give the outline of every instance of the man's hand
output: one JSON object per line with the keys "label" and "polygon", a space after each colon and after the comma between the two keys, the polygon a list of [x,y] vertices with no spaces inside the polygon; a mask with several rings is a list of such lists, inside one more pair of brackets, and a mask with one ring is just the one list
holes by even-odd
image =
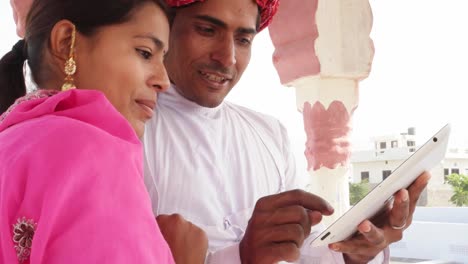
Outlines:
{"label": "man's hand", "polygon": [[175,214],[171,215],[159,215],[156,219],[162,233],[170,248],[175,261],[178,264],[203,264],[205,260],[206,254],[208,247],[208,240],[204,231],[190,222],[185,220],[181,215]]}
{"label": "man's hand", "polygon": [[315,225],[321,221],[323,215],[331,215],[334,209],[323,199],[317,196],[301,190],[294,190],[278,194],[264,197],[258,200],[251,218],[249,222],[244,236],[239,247],[241,261],[245,264],[270,264],[282,261],[287,261],[291,262],[297,260],[300,255],[300,249],[306,237],[310,234],[311,226]]}
{"label": "man's hand", "polygon": [[430,174],[426,172],[418,177],[410,186],[407,190],[403,189],[398,192],[394,195],[394,200],[393,207],[388,209],[382,214],[375,217],[372,221],[366,220],[361,223],[358,227],[359,233],[346,241],[335,243],[329,245],[332,250],[338,251],[344,253],[344,258],[346,263],[366,263],[373,259],[376,255],[392,243],[396,242],[402,239],[404,230],[412,223],[413,214],[415,210],[417,202],[422,192],[427,185],[430,178]]}

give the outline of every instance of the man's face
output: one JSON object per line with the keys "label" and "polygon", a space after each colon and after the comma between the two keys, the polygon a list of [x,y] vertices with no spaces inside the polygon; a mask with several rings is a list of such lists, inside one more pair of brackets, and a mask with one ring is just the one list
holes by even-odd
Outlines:
{"label": "man's face", "polygon": [[178,9],[170,35],[170,48],[165,61],[170,79],[176,86],[179,93],[189,100],[206,107],[216,107],[221,103],[232,88],[240,79],[250,60],[252,42],[256,34],[256,24],[258,13],[257,4],[252,0],[207,0],[203,2],[198,2],[189,6]]}

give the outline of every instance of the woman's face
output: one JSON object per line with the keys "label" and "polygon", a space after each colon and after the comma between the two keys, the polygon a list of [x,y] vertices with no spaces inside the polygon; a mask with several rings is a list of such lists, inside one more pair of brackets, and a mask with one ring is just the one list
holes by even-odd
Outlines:
{"label": "woman's face", "polygon": [[130,20],[125,23],[103,27],[90,37],[80,36],[80,40],[76,46],[75,57],[77,65],[77,71],[74,77],[76,86],[81,89],[93,89],[102,91],[115,108],[127,119],[140,138],[143,134],[146,121],[152,117],[153,111],[156,106],[157,93],[166,90],[169,85],[169,80],[163,63],[163,59],[168,47],[169,29],[168,21],[162,10],[155,3],[149,2],[144,4],[135,10]]}

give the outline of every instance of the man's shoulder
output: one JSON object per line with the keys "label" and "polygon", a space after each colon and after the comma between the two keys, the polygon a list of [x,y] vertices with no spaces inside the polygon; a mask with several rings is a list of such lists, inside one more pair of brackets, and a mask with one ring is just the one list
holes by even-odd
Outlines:
{"label": "man's shoulder", "polygon": [[286,129],[282,123],[276,118],[270,115],[263,113],[257,111],[231,102],[225,102],[226,109],[230,112],[234,112],[242,118],[256,127],[261,128],[274,134],[272,136],[277,137],[278,134],[285,134]]}
{"label": "man's shoulder", "polygon": [[263,113],[249,108],[244,106],[239,105],[231,102],[225,101],[226,109],[227,107],[228,111],[233,111],[243,115],[245,115],[255,119],[266,121],[273,124],[277,125],[281,125],[281,122],[276,118],[268,114]]}

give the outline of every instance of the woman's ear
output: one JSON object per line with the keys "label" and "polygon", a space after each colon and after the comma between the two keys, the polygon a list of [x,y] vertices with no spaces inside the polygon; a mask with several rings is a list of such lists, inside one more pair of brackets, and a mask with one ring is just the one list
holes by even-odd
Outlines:
{"label": "woman's ear", "polygon": [[50,51],[52,59],[55,60],[62,65],[64,65],[65,61],[69,59],[71,52],[74,52],[75,45],[74,41],[73,36],[75,29],[74,24],[68,20],[62,20],[56,23],[51,32],[50,39]]}

